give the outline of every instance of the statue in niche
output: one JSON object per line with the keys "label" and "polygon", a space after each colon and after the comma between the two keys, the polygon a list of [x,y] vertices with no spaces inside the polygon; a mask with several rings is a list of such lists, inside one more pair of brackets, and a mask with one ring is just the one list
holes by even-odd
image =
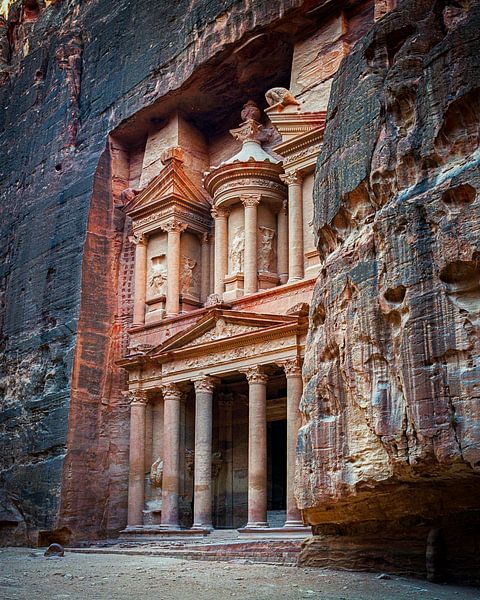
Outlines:
{"label": "statue in niche", "polygon": [[231,267],[231,273],[234,274],[243,272],[244,262],[244,228],[239,226],[235,231],[230,247],[229,251],[229,255]]}
{"label": "statue in niche", "polygon": [[273,243],[275,234],[275,230],[265,227],[259,227],[258,259],[258,265],[259,271],[274,272],[275,252]]}
{"label": "statue in niche", "polygon": [[181,282],[181,294],[191,293],[195,290],[196,286],[196,273],[197,261],[187,256],[184,256],[182,261]]}
{"label": "statue in niche", "polygon": [[162,488],[163,478],[163,461],[159,457],[152,465],[150,471],[150,481],[153,487]]}
{"label": "statue in niche", "polygon": [[150,288],[155,295],[165,295],[165,286],[167,279],[167,273],[166,268],[164,264],[164,260],[165,255],[163,254],[159,256],[152,257],[151,274],[148,283]]}

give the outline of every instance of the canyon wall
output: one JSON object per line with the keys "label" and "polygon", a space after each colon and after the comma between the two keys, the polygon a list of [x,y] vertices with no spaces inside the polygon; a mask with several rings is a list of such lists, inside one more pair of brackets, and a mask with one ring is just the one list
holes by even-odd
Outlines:
{"label": "canyon wall", "polygon": [[324,144],[317,166],[314,196],[315,209],[314,224],[323,263],[314,294],[304,368],[303,425],[299,436],[296,490],[301,509],[316,535],[303,546],[303,564],[364,569],[375,568],[467,581],[480,579],[479,545],[480,519],[480,239],[479,159],[480,113],[480,3],[408,0],[380,21],[355,47],[336,73],[329,104]]}
{"label": "canyon wall", "polygon": [[[120,190],[127,186],[128,178],[118,165],[122,150],[109,135],[117,127],[161,98],[169,98],[196,73],[207,77],[194,85],[198,93],[202,86],[214,95],[218,81],[226,78],[218,65],[230,55],[229,72],[255,71],[255,59],[243,66],[241,52],[232,53],[254,35],[264,34],[273,23],[284,36],[287,22],[302,26],[302,15],[314,3],[297,0],[260,1],[238,0],[184,0],[152,4],[151,0],[108,0],[18,1],[13,4],[8,22],[0,21],[0,148],[1,231],[0,240],[1,285],[0,326],[0,537],[2,543],[46,543],[53,536],[60,540],[101,536],[125,526],[128,470],[128,407],[120,392],[125,383],[115,362],[125,341],[125,329],[130,317],[128,300],[132,274],[128,264],[119,268],[118,257],[125,241],[122,215],[117,206]],[[242,102],[246,93],[240,86],[231,86]],[[132,124],[133,130],[140,129],[142,116]]]}

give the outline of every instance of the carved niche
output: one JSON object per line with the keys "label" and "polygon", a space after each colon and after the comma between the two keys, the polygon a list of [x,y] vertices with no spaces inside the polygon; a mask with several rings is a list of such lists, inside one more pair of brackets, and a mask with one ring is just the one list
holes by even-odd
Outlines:
{"label": "carved niche", "polygon": [[230,270],[231,274],[243,273],[244,263],[244,248],[245,244],[244,233],[244,227],[238,227],[235,231],[229,248]]}
{"label": "carved niche", "polygon": [[258,267],[259,271],[268,272],[274,272],[275,268],[275,260],[276,258],[274,244],[275,231],[267,227],[259,226],[258,247]]}
{"label": "carved niche", "polygon": [[197,261],[187,256],[183,256],[182,260],[181,275],[180,277],[181,281],[181,294],[186,295],[195,295],[198,290],[198,268]]}

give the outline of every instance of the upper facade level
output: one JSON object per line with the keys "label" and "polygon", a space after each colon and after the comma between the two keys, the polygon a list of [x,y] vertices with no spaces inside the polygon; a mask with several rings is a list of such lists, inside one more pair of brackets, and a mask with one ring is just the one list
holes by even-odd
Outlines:
{"label": "upper facade level", "polygon": [[143,168],[142,177],[151,179],[140,192],[128,189],[125,210],[132,220],[135,265],[134,325],[149,324],[208,305],[231,301],[264,290],[314,277],[317,273],[318,259],[311,228],[313,173],[316,158],[320,149],[325,119],[325,112],[303,111],[301,105],[286,88],[273,88],[266,93],[268,107],[263,115],[254,102],[248,100],[242,109],[240,126],[229,131],[232,141],[225,141],[220,153],[212,152],[198,131],[178,114],[174,114],[165,128],[147,142],[149,164]]}

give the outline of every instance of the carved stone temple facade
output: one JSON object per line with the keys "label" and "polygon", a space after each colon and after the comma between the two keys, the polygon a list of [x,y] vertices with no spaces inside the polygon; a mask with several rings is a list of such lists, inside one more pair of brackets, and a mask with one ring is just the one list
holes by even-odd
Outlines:
{"label": "carved stone temple facade", "polygon": [[119,363],[128,373],[128,399],[130,403],[130,465],[127,531],[188,529],[202,532],[217,528],[241,528],[247,531],[282,527],[284,531],[304,527],[293,491],[302,386],[301,368],[307,329],[307,314],[319,263],[311,228],[313,173],[322,140],[326,113],[311,111],[283,87],[266,91],[268,108],[262,113],[255,103],[246,99],[238,127],[226,132],[219,150],[209,148],[195,128],[178,114],[172,114],[166,126],[147,140],[139,191],[130,188],[123,193],[125,212],[131,220],[133,234],[130,239],[134,252],[133,324],[128,352]]}

